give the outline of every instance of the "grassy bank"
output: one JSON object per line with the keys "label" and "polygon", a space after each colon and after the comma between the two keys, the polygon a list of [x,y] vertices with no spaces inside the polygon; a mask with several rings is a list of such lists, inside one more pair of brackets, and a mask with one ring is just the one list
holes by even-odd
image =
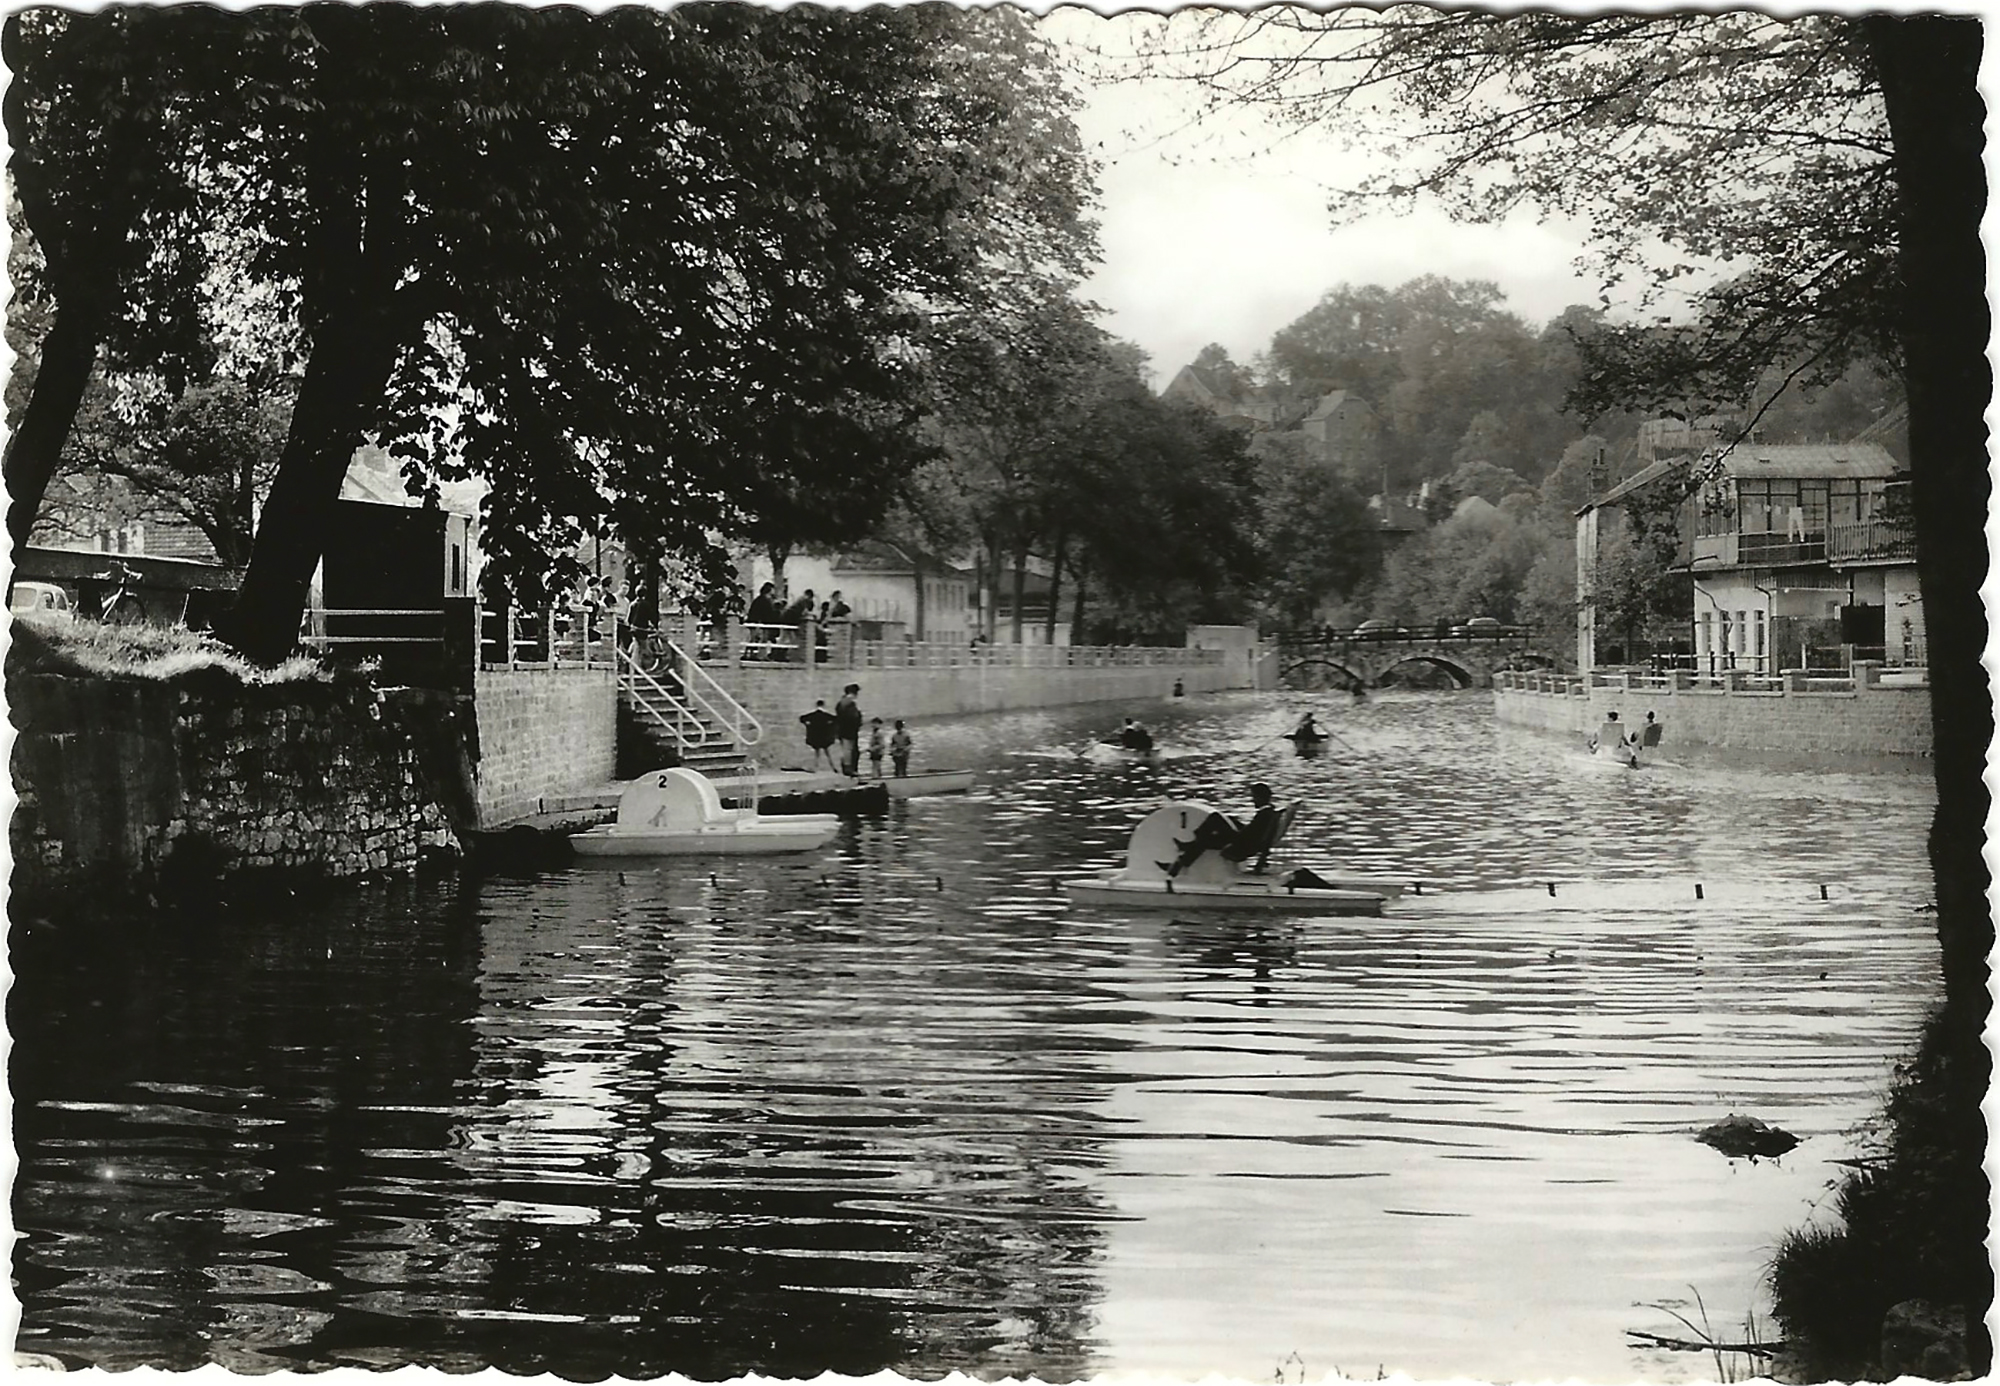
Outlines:
{"label": "grassy bank", "polygon": [[[1925,1027],[1917,1053],[1899,1068],[1877,1133],[1836,1190],[1840,1227],[1807,1227],[1787,1235],[1770,1270],[1774,1317],[1789,1348],[1788,1378],[1801,1381],[1886,1380],[1902,1372],[1937,1379],[1984,1375],[1991,1361],[1991,1342],[1982,1324],[1994,1283],[1985,1245],[1988,1217],[1988,1183],[1982,1169],[1986,1131],[1980,1108],[1991,1064],[1979,1033],[1935,1017]],[[1964,1316],[1962,1356],[1947,1343],[1924,1356],[1927,1333],[1892,1331],[1885,1347],[1884,1325],[1893,1307],[1923,1300],[1936,1312],[1918,1318]]]}
{"label": "grassy bank", "polygon": [[207,671],[248,684],[277,684],[326,677],[326,670],[310,657],[297,656],[269,669],[245,661],[210,636],[177,627],[107,623],[81,619],[58,621],[28,617],[12,622],[5,667],[8,674],[51,674],[166,682]]}

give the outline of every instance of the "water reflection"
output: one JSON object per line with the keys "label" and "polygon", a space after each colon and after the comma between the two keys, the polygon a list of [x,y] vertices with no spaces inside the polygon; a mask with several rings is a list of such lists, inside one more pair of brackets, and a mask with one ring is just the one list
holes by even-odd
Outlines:
{"label": "water reflection", "polygon": [[[1063,1379],[1123,1369],[1265,1378],[1292,1356],[1310,1372],[1614,1379],[1699,1377],[1706,1364],[1629,1350],[1624,1327],[1663,1327],[1641,1307],[1695,1284],[1726,1315],[1750,1308],[1770,1245],[1810,1212],[1928,997],[1934,960],[1920,850],[1931,793],[1920,772],[1688,755],[1634,776],[1580,770],[1564,741],[1494,728],[1482,696],[1386,696],[1363,705],[1243,694],[1135,708],[1044,711],[922,727],[922,760],[987,770],[974,795],[900,802],[812,858],[595,866],[470,888],[393,889],[102,931],[17,920],[11,997],[22,1347],[100,1366],[488,1365],[577,1376],[964,1372]],[[1211,919],[1070,909],[1060,879],[1119,856],[1129,824],[1165,792],[1238,802],[1253,777],[1302,802],[1293,851],[1426,882],[1382,920]],[[1729,1110],[1753,1112],[1807,1138],[1782,1166],[1733,1167],[1688,1135]],[[1128,709],[1148,717],[1168,754],[1155,766],[1078,754]],[[1338,739],[1310,760],[1276,737],[1310,705]]]}

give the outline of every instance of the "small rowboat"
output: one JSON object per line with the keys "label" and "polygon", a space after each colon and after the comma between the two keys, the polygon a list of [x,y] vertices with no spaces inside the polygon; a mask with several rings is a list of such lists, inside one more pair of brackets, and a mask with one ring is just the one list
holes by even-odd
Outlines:
{"label": "small rowboat", "polygon": [[976,780],[976,772],[969,770],[951,770],[926,772],[895,776],[879,781],[885,787],[892,798],[905,798],[967,791],[972,788]]}
{"label": "small rowboat", "polygon": [[630,784],[621,795],[616,822],[573,835],[569,843],[580,856],[734,855],[802,852],[820,848],[837,833],[840,820],[832,815],[761,816],[753,809],[724,809],[712,781],[684,768],[673,768],[644,776]]}
{"label": "small rowboat", "polygon": [[[1064,883],[1072,902],[1149,909],[1234,909],[1351,916],[1380,916],[1385,901],[1402,893],[1398,884],[1353,877],[1330,877],[1314,871],[1272,872],[1248,870],[1215,851],[1204,852],[1177,875],[1170,876],[1161,864],[1177,858],[1176,842],[1187,840],[1215,810],[1197,801],[1170,801],[1152,812],[1133,829],[1123,870]],[[1270,845],[1275,847],[1289,829],[1297,805],[1282,809]]]}

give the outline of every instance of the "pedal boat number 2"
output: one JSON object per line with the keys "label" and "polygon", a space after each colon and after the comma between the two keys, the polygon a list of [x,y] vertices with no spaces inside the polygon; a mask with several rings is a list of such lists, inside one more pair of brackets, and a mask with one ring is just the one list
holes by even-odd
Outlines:
{"label": "pedal boat number 2", "polygon": [[[1385,900],[1401,894],[1401,884],[1369,878],[1329,876],[1325,873],[1246,869],[1213,850],[1204,853],[1173,877],[1160,864],[1173,862],[1179,854],[1176,841],[1188,839],[1215,809],[1200,801],[1172,801],[1147,814],[1132,831],[1123,869],[1100,876],[1071,879],[1064,885],[1072,903],[1148,909],[1245,909],[1327,915],[1380,916]],[[1296,811],[1295,803],[1281,810],[1279,826],[1271,845],[1281,843]],[[1296,883],[1302,874],[1311,884]]]}
{"label": "pedal boat number 2", "polygon": [[620,799],[616,822],[570,836],[572,850],[584,856],[736,855],[811,851],[825,845],[837,832],[840,820],[834,815],[793,815],[762,817],[753,809],[723,809],[713,783],[684,767],[650,773],[627,786]]}

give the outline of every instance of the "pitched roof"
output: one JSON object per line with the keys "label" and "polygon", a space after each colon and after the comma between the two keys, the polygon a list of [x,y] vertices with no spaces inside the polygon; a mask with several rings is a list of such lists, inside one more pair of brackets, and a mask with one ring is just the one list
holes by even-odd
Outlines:
{"label": "pitched roof", "polygon": [[878,539],[867,539],[837,551],[830,559],[830,571],[838,573],[897,575],[914,574],[919,561],[927,572],[934,576],[962,575],[964,570],[952,562],[909,545]]}
{"label": "pitched roof", "polygon": [[1803,444],[1773,444],[1742,442],[1724,452],[1720,460],[1722,474],[1735,477],[1788,479],[1797,478],[1886,478],[1903,469],[1881,445],[1870,442]]}
{"label": "pitched roof", "polygon": [[1575,512],[1579,516],[1596,507],[1612,504],[1637,491],[1645,489],[1677,469],[1685,468],[1688,464],[1687,458],[1673,457],[1656,460],[1589,501]]}
{"label": "pitched roof", "polygon": [[1329,392],[1320,399],[1318,403],[1306,417],[1308,420],[1326,418],[1339,410],[1350,399],[1350,392],[1344,389],[1338,389]]}

